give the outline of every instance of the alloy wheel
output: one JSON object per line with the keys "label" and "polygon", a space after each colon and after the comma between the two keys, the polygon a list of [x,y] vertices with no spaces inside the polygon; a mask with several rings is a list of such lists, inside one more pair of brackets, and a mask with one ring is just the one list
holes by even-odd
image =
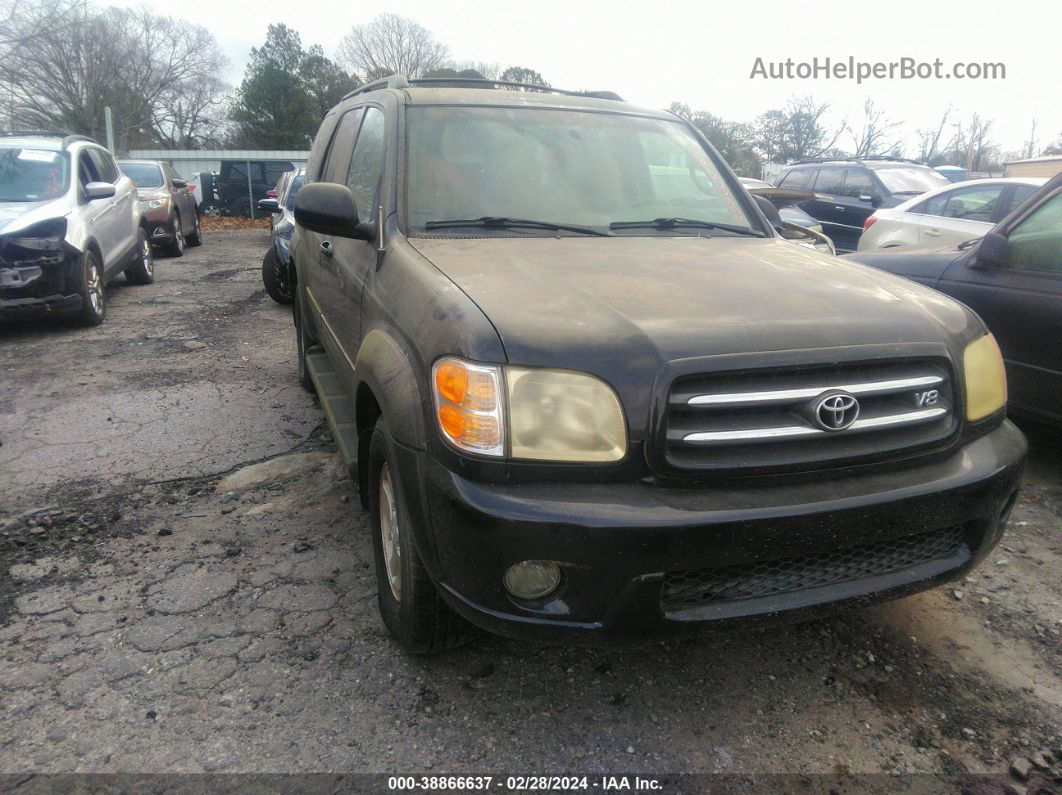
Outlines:
{"label": "alloy wheel", "polygon": [[396,500],[389,465],[384,461],[380,475],[380,493],[379,497],[380,527],[383,554],[388,583],[392,594],[396,601],[401,601],[401,549]]}

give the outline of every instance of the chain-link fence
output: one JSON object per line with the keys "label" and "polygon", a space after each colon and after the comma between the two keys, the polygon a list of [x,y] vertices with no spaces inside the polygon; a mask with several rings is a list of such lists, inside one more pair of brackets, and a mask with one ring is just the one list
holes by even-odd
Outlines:
{"label": "chain-link fence", "polygon": [[308,157],[308,151],[230,150],[133,150],[128,153],[129,158],[162,161],[170,164],[189,184],[196,196],[201,215],[255,217],[261,216],[256,203],[269,195],[285,172],[303,167]]}

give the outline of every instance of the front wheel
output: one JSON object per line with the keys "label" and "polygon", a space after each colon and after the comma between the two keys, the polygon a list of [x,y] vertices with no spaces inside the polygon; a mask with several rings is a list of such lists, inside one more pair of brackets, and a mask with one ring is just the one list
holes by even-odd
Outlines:
{"label": "front wheel", "polygon": [[144,285],[152,283],[154,279],[153,262],[153,255],[147,235],[143,228],[139,228],[138,233],[136,261],[124,271],[127,281],[137,285]]}
{"label": "front wheel", "polygon": [[386,627],[406,651],[416,654],[430,654],[459,646],[476,637],[478,630],[450,609],[439,595],[416,550],[394,444],[385,421],[381,418],[372,431],[369,454],[369,486],[370,524],[376,568],[379,611]]}
{"label": "front wheel", "polygon": [[100,261],[91,250],[85,253],[82,260],[82,306],[76,317],[79,323],[86,326],[98,326],[103,322],[106,312],[103,275]]}
{"label": "front wheel", "polygon": [[282,265],[276,255],[275,249],[271,245],[263,259],[262,268],[262,277],[265,288],[270,297],[279,304],[286,305],[291,304],[293,299],[291,288],[284,277]]}

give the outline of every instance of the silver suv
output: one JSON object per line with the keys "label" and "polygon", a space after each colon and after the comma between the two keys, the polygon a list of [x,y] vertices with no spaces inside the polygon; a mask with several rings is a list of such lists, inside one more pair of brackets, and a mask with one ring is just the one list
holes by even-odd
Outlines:
{"label": "silver suv", "polygon": [[141,211],[134,182],[120,172],[111,154],[90,138],[59,133],[0,133],[0,319],[15,319],[56,314],[70,315],[85,325],[99,325],[105,317],[105,283],[122,271],[133,285],[153,282],[153,257],[148,239],[141,226]]}

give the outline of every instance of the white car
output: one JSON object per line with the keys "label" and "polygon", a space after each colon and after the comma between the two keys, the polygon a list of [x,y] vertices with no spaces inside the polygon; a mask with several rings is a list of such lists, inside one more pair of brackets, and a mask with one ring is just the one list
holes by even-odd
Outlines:
{"label": "white car", "polygon": [[866,220],[858,245],[859,251],[887,248],[902,248],[952,246],[968,240],[981,237],[1012,210],[1034,194],[1047,181],[1042,178],[1000,178],[963,181],[929,191],[892,208],[878,210]]}

